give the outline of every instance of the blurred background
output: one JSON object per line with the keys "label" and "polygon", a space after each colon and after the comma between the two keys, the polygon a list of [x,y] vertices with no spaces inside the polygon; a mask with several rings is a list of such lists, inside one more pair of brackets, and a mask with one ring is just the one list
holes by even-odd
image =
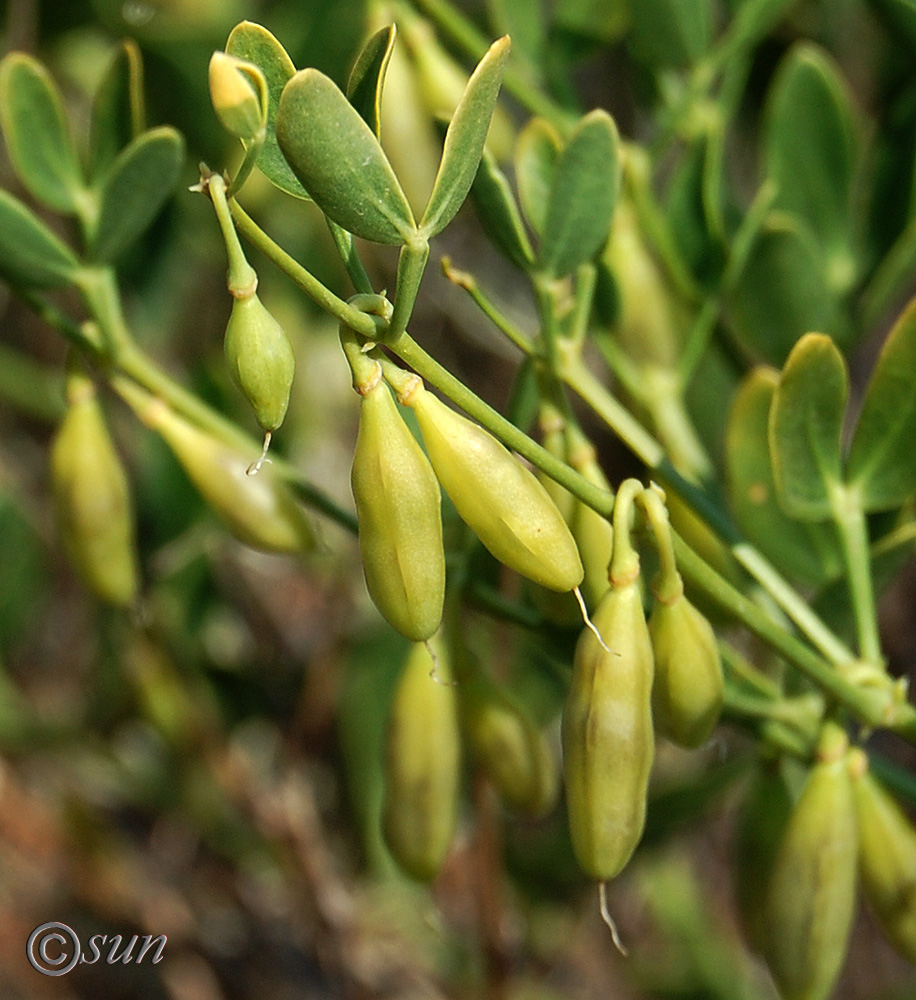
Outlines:
{"label": "blurred background", "polygon": [[[644,844],[611,891],[611,907],[630,955],[618,955],[599,916],[595,888],[576,871],[560,806],[539,822],[507,813],[486,781],[468,765],[459,833],[445,868],[430,888],[399,874],[380,836],[382,736],[387,705],[408,645],[381,620],[366,595],[354,536],[318,515],[319,550],[301,559],[260,554],[235,541],[210,514],[166,448],[113,397],[103,402],[131,480],[139,527],[144,600],[132,614],[104,607],[89,594],[68,563],[56,533],[48,479],[48,447],[62,409],[65,344],[15,297],[0,290],[0,566],[0,994],[7,1000],[102,998],[106,1000],[369,1000],[390,998],[775,1000],[770,978],[742,941],[732,897],[732,826],[753,755],[753,742],[730,726],[699,752],[660,746]],[[84,133],[89,103],[120,38],[133,37],[143,53],[149,122],[176,125],[188,142],[186,168],[172,202],[118,267],[130,325],[138,340],[180,380],[254,434],[250,412],[226,374],[221,342],[229,312],[223,244],[208,200],[189,192],[201,161],[218,170],[239,160],[210,107],[206,65],[238,20],[251,19],[271,29],[299,67],[316,66],[342,84],[364,37],[398,13],[360,0],[10,0],[0,6],[0,45],[40,57],[62,87],[77,136]],[[774,66],[794,40],[809,36],[827,47],[845,70],[863,114],[883,122],[872,242],[888,247],[906,224],[916,126],[913,22],[904,21],[909,5],[807,0],[790,6],[755,55],[731,163],[737,186],[755,174],[750,145]],[[332,323],[252,250],[264,300],[292,336],[299,362],[293,402],[275,446],[345,510],[353,509],[348,477],[359,411]],[[628,138],[650,136],[651,45],[633,34],[627,3],[579,0],[542,5],[543,85],[562,106],[609,108]],[[427,349],[496,407],[506,407],[519,359],[433,264],[411,330]],[[507,676],[555,741],[575,630],[538,634],[482,613],[471,614],[468,628],[496,676]],[[387,149],[412,199],[423,199],[438,161],[438,132],[415,87],[416,57],[406,45],[392,71],[384,118]],[[46,921],[63,921],[79,935],[167,935],[162,962],[83,964],[58,979],[38,974],[25,959],[29,932]],[[290,202],[256,173],[241,200],[271,235],[345,298],[351,291],[314,206]],[[916,994],[916,970],[897,957],[862,911],[838,995],[845,1000],[903,1000]],[[466,209],[432,249],[485,276],[504,310],[523,327],[536,316],[525,284],[484,239],[473,211]],[[916,668],[914,578],[910,568],[886,595],[881,608],[888,653],[899,675]],[[525,32],[524,4],[463,3],[464,15],[490,38],[513,20]],[[730,388],[727,380],[697,401],[714,454]],[[599,451],[614,483],[639,468],[612,440],[599,436]],[[395,259],[384,249],[365,247],[365,258],[377,288],[393,287]],[[510,136],[527,118],[519,104],[506,100],[504,126]],[[23,194],[4,156],[1,186]],[[37,364],[21,379],[14,359],[24,352]],[[894,742],[887,751],[912,770],[916,761]],[[865,363],[875,354],[866,337],[858,352]]]}

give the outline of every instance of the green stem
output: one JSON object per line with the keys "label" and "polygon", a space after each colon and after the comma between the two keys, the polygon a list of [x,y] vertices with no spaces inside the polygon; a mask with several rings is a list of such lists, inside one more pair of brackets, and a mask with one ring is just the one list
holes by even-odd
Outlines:
{"label": "green stem", "polygon": [[227,199],[225,180],[218,174],[211,174],[202,183],[210,197],[219,223],[227,253],[229,264],[227,285],[231,294],[240,298],[252,296],[257,286],[257,274],[247,260],[238,237]]}
{"label": "green stem", "polygon": [[883,664],[872,579],[867,523],[859,492],[851,488],[838,486],[832,491],[831,504],[833,515],[844,556],[852,606],[856,623],[859,650],[863,658],[878,667]]}
{"label": "green stem", "polygon": [[752,688],[760,695],[771,700],[778,699],[783,695],[779,684],[753,664],[730,643],[722,639],[718,639],[718,645],[721,657],[731,675],[739,679]]}
{"label": "green stem", "polygon": [[230,210],[239,230],[249,242],[260,250],[321,308],[367,339],[376,340],[379,335],[380,324],[378,319],[350,305],[333,293],[266,234],[233,198],[230,202]]}
{"label": "green stem", "polygon": [[597,281],[597,267],[590,262],[579,266],[576,272],[575,291],[575,303],[569,326],[568,336],[571,343],[576,349],[581,351],[586,339],[589,322],[591,315]]}
{"label": "green stem", "polygon": [[468,293],[471,298],[484,314],[510,342],[527,355],[532,353],[533,346],[528,336],[509,320],[481,290],[475,276],[470,273],[453,267],[450,257],[444,256],[441,260],[441,266],[444,276],[451,282]]}
{"label": "green stem", "polygon": [[339,254],[354,286],[358,293],[372,294],[374,289],[360,258],[352,234],[325,216],[327,225]]}
{"label": "green stem", "polygon": [[405,331],[414,307],[429,255],[429,242],[425,239],[418,239],[402,246],[399,256],[393,314],[388,328],[381,339],[391,342],[395,340]]}
{"label": "green stem", "polygon": [[113,267],[85,267],[78,273],[77,284],[89,312],[96,322],[101,335],[103,353],[111,360],[117,361],[122,353],[131,347],[132,341],[123,313],[119,288]]}
{"label": "green stem", "polygon": [[652,589],[656,598],[664,604],[671,604],[683,595],[683,582],[677,567],[674,551],[668,512],[661,495],[653,487],[641,491],[637,498],[637,503],[643,508],[654,538],[659,560],[659,571],[652,584]]}

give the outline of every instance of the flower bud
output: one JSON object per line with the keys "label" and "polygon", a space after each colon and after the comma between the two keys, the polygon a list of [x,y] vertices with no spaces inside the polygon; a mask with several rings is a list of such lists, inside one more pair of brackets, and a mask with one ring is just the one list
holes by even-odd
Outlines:
{"label": "flower bud", "polygon": [[570,689],[563,715],[562,733],[568,817],[574,852],[581,868],[590,876],[603,881],[615,877],[626,864],[638,844],[644,826],[648,781],[654,754],[651,702],[653,666],[652,651],[637,579],[609,589],[593,614],[593,622],[609,648],[604,648],[591,630],[584,630],[576,646]]}
{"label": "flower bud", "polygon": [[253,84],[250,74],[262,75],[260,69],[251,63],[246,63],[223,52],[213,52],[209,66],[209,86],[212,104],[221,124],[232,135],[246,143],[253,141],[264,131],[266,115]]}
{"label": "flower bud", "polygon": [[512,808],[532,816],[543,816],[555,803],[558,790],[558,770],[556,761],[545,737],[521,705],[507,692],[481,674],[458,685],[462,730],[478,763],[493,783],[504,801]]}
{"label": "flower bud", "polygon": [[891,943],[910,961],[916,963],[916,829],[895,800],[869,773],[867,758],[863,751],[857,749],[850,751],[850,765],[859,827],[860,869],[865,895],[874,914]]}
{"label": "flower bud", "polygon": [[679,745],[690,748],[698,747],[709,737],[720,715],[724,693],[724,678],[715,635],[709,621],[682,594],[669,603],[657,600],[649,620],[649,628],[655,660],[655,672],[652,696],[652,709],[656,731]]}
{"label": "flower bud", "polygon": [[87,584],[101,599],[116,605],[129,605],[137,596],[138,584],[134,523],[127,479],[106,426],[93,384],[85,373],[73,369],[67,379],[68,408],[52,445],[51,454],[51,477],[60,534],[75,566]]}
{"label": "flower bud", "polygon": [[295,368],[295,360],[293,350],[285,331],[262,303],[256,293],[244,297],[235,297],[224,341],[225,355],[232,379],[249,400],[259,424],[267,431],[273,431],[282,423],[288,407]]}
{"label": "flower bud", "polygon": [[286,486],[267,464],[257,475],[248,475],[251,458],[190,423],[159,400],[154,400],[142,415],[143,421],[162,436],[205,501],[239,540],[257,549],[281,553],[298,553],[314,548],[314,535],[302,510]]}
{"label": "flower bud", "polygon": [[536,477],[487,431],[450,409],[436,397],[418,384],[404,401],[414,409],[435,474],[462,518],[472,529],[486,548],[501,562],[535,582],[555,591],[573,590],[583,579],[583,569],[574,540],[558,509]]}
{"label": "flower bud", "polygon": [[828,1000],[843,964],[854,913],[858,846],[858,833],[854,799],[846,757],[847,745],[845,735],[835,727],[822,742],[818,761],[813,765],[781,839],[767,887],[764,909],[764,955],[784,1000]]}
{"label": "flower bud", "polygon": [[460,773],[460,740],[457,717],[456,690],[441,646],[436,647],[437,663],[425,644],[413,644],[390,709],[386,736],[385,781],[382,821],[385,840],[394,858],[405,872],[421,881],[432,880],[444,861],[457,825]]}
{"label": "flower bud", "polygon": [[367,587],[373,600],[384,617],[406,637],[417,642],[427,639],[437,630],[442,616],[445,582],[445,564],[442,535],[439,486],[430,463],[401,416],[386,384],[379,381],[362,396],[360,426],[353,462],[351,480],[359,521],[359,541]]}

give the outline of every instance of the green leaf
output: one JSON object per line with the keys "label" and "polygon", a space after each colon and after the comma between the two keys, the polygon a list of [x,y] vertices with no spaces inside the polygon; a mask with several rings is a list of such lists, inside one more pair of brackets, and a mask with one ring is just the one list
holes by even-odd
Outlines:
{"label": "green leaf", "polygon": [[0,274],[13,285],[45,288],[62,287],[72,283],[80,265],[74,254],[30,209],[4,190],[0,190]]}
{"label": "green leaf", "polygon": [[399,245],[416,236],[416,225],[410,207],[390,164],[375,135],[332,80],[317,70],[312,68],[300,71],[289,81],[282,94],[277,120],[277,138],[282,152],[304,187],[327,216],[356,236],[382,244]]}
{"label": "green leaf", "polygon": [[120,151],[144,129],[143,73],[141,53],[135,42],[127,38],[120,44],[94,97],[90,130],[89,153],[89,178],[97,178],[110,166]]}
{"label": "green leaf", "polygon": [[10,158],[22,183],[35,198],[59,212],[75,214],[81,205],[84,192],[83,176],[66,118],[60,93],[46,68],[32,57],[20,52],[12,52],[0,64],[0,116]]}
{"label": "green leaf", "polygon": [[784,213],[772,213],[767,217],[750,251],[744,268],[729,298],[728,318],[733,332],[740,343],[754,359],[780,366],[799,337],[809,330],[824,330],[839,340],[844,332],[837,298],[829,288],[823,270],[822,255],[810,232],[800,221]]}
{"label": "green leaf", "polygon": [[778,499],[786,513],[801,520],[826,520],[832,516],[832,492],[842,482],[841,459],[841,438],[848,394],[848,375],[843,357],[830,337],[819,333],[808,333],[799,340],[783,368],[772,402],[769,421],[769,444]]}
{"label": "green leaf", "polygon": [[557,161],[551,186],[538,262],[546,272],[558,277],[572,273],[577,266],[590,260],[601,250],[609,234],[620,185],[619,141],[616,126],[608,113],[597,108],[580,120]]}
{"label": "green leaf", "polygon": [[553,126],[544,119],[533,118],[519,134],[515,152],[515,164],[516,180],[522,211],[535,233],[541,233],[544,226],[552,181],[562,145],[561,138]]}
{"label": "green leaf", "polygon": [[184,143],[180,134],[171,127],[165,126],[147,131],[132,141],[117,157],[106,176],[100,192],[99,213],[89,241],[89,254],[95,262],[112,262],[151,224],[174,189],[184,160]]}
{"label": "green leaf", "polygon": [[758,367],[749,373],[739,388],[730,413],[726,433],[726,463],[730,505],[737,523],[746,537],[772,562],[787,575],[808,585],[819,586],[838,575],[842,567],[835,534],[831,525],[800,522],[787,517],[777,500],[768,439],[770,406],[779,380],[779,373],[772,368]]}
{"label": "green leaf", "polygon": [[301,199],[310,200],[309,196],[289,166],[278,145],[276,135],[276,123],[280,99],[283,89],[296,72],[294,64],[284,48],[268,30],[253,22],[243,21],[233,29],[228,39],[225,50],[228,54],[255,64],[261,69],[267,82],[269,97],[267,131],[265,140],[257,160],[257,166],[276,187],[288,194]]}
{"label": "green leaf", "polygon": [[853,281],[857,267],[850,245],[853,225],[853,190],[859,153],[860,139],[851,101],[840,73],[828,56],[812,44],[796,44],[781,64],[770,90],[765,141],[767,175],[777,186],[775,206],[786,210],[805,220],[823,248],[828,285],[844,292]]}
{"label": "green leaf", "polygon": [[510,39],[505,36],[492,44],[473,72],[452,118],[446,134],[442,157],[431,195],[420,224],[423,235],[429,239],[441,232],[454,217],[466,198],[473,182],[481,159],[487,134],[496,104],[510,49]]}
{"label": "green leaf", "polygon": [[633,48],[640,59],[654,67],[683,67],[694,65],[707,50],[712,39],[713,12],[710,0],[640,0],[630,4]]}
{"label": "green leaf", "polygon": [[485,149],[471,190],[471,194],[484,229],[495,246],[523,270],[534,264],[534,254],[517,205],[506,176],[499,168],[491,154]]}
{"label": "green leaf", "polygon": [[377,137],[381,138],[381,124],[380,115],[384,82],[394,45],[397,31],[393,24],[378,30],[368,41],[360,53],[350,75],[347,86],[347,97]]}
{"label": "green leaf", "polygon": [[916,492],[916,396],[916,300],[912,300],[898,320],[883,347],[869,383],[848,459],[847,482],[860,488],[864,510],[875,511],[899,506]]}

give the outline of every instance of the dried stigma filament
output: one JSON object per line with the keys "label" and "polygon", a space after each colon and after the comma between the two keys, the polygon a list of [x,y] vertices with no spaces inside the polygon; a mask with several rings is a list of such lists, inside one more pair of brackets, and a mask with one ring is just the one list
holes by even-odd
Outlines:
{"label": "dried stigma filament", "polygon": [[562,733],[568,816],[574,852],[583,871],[601,882],[613,878],[627,864],[642,834],[649,776],[655,750],[651,714],[653,655],[639,587],[639,557],[631,546],[629,522],[635,496],[643,487],[635,479],[623,482],[614,507],[614,549],[609,588],[594,613],[594,622],[610,649],[604,648],[590,629],[583,630],[574,654],[572,679],[563,716]]}
{"label": "dried stigma filament", "polygon": [[93,382],[77,362],[73,362],[67,376],[66,391],[68,407],[51,447],[51,478],[59,531],[72,561],[87,584],[103,600],[116,605],[128,605],[135,599],[138,589],[138,578],[134,523],[128,481],[106,426]]}
{"label": "dried stigma filament", "polygon": [[401,416],[388,386],[382,381],[380,363],[363,357],[362,370],[368,374],[358,377],[354,367],[354,383],[362,398],[359,430],[350,479],[358,515],[358,534],[367,588],[380,613],[404,636],[418,643],[431,637],[441,622],[445,587],[445,562],[443,546],[439,485],[430,463]]}
{"label": "dried stigma filament", "polygon": [[435,643],[436,663],[426,643],[416,643],[411,648],[389,712],[386,735],[385,782],[382,822],[385,841],[402,870],[418,880],[427,881],[435,876],[445,859],[457,824],[460,776],[460,741],[455,687],[452,683],[448,657],[442,645]]}
{"label": "dried stigma filament", "polygon": [[400,398],[402,402],[413,408],[436,476],[462,518],[472,529],[486,548],[501,562],[538,584],[559,592],[573,590],[583,580],[583,568],[575,542],[560,512],[536,477],[487,431],[454,411],[425,389],[418,378]]}

